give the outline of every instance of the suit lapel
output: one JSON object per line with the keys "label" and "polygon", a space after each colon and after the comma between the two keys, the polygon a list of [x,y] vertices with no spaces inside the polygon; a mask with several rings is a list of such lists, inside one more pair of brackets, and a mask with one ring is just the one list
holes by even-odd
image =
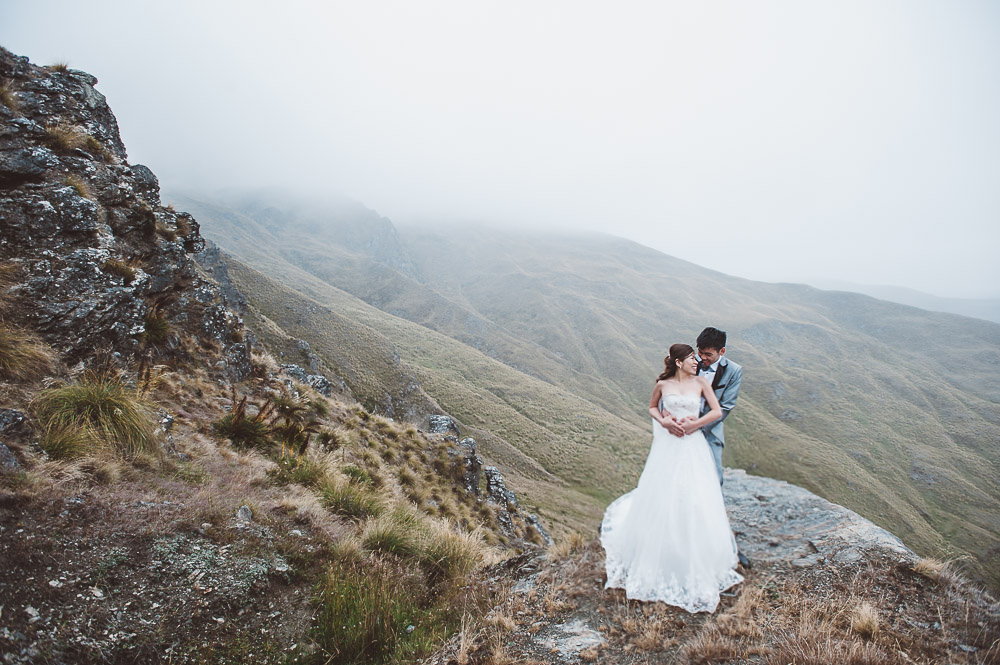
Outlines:
{"label": "suit lapel", "polygon": [[718,369],[715,374],[713,379],[712,386],[713,391],[718,390],[721,383],[722,378],[726,371],[728,365],[727,361],[723,358],[719,365]]}

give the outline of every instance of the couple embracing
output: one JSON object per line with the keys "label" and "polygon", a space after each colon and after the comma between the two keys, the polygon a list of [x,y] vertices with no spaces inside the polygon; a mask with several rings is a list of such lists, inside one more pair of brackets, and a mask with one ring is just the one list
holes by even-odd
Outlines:
{"label": "couple embracing", "polygon": [[653,432],[652,447],[636,488],[609,504],[601,524],[601,541],[606,553],[607,588],[624,588],[629,599],[666,602],[692,612],[716,610],[720,592],[743,580],[735,569],[740,560],[749,565],[739,552],[727,517],[721,489],[723,474],[721,459],[724,442],[723,421],[737,401],[743,367],[725,358],[726,332],[709,327],[697,339],[698,353],[688,344],[673,344],[665,361],[665,369],[656,382],[650,404]]}

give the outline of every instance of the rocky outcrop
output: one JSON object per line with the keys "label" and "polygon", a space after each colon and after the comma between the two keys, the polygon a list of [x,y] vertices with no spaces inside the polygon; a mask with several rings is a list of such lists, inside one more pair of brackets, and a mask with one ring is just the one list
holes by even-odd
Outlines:
{"label": "rocky outcrop", "polygon": [[0,77],[6,84],[0,116],[0,258],[15,267],[17,280],[9,292],[22,306],[24,323],[40,333],[70,364],[87,358],[100,346],[130,357],[152,346],[163,352],[179,352],[185,335],[215,340],[223,349],[218,364],[233,380],[247,376],[251,352],[243,339],[242,321],[225,307],[220,290],[188,256],[205,248],[197,222],[189,215],[161,205],[158,180],[149,168],[129,164],[114,116],[91,75],[78,71],[41,68],[0,48]]}
{"label": "rocky outcrop", "polygon": [[[515,493],[507,488],[502,474],[496,466],[483,466],[484,461],[477,453],[475,438],[469,437],[460,438],[461,433],[457,423],[448,415],[436,414],[429,416],[429,431],[433,434],[437,434],[456,445],[448,448],[448,454],[460,465],[462,485],[469,493],[495,505],[498,522],[503,533],[509,537],[516,538],[521,533],[532,530],[538,534],[538,539],[546,545],[551,544],[552,540],[537,514],[522,514]],[[485,493],[480,490],[480,478],[485,477]]]}
{"label": "rocky outcrop", "polygon": [[740,548],[751,560],[770,564],[785,563],[802,568],[828,563],[847,565],[857,563],[867,551],[883,551],[911,561],[917,558],[897,537],[847,508],[830,502],[798,486],[782,481],[747,474],[744,470],[726,469],[723,491],[730,519]]}

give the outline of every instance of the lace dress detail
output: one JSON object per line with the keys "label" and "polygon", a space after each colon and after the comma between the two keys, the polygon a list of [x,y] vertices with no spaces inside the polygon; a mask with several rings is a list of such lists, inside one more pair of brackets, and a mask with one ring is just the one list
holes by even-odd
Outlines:
{"label": "lace dress detail", "polygon": [[[636,488],[612,502],[606,510],[601,527],[601,541],[606,553],[607,588],[623,588],[630,599],[665,602],[691,612],[714,611],[718,605],[720,592],[744,580],[735,570],[737,563],[737,547],[728,519],[709,445],[701,431],[677,438],[652,419],[653,439],[649,456]],[[678,418],[698,415],[701,396],[669,394],[663,397],[663,405]]]}

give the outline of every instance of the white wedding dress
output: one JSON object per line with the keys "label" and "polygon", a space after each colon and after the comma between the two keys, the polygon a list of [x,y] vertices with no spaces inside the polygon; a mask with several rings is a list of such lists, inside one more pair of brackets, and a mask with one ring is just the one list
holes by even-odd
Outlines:
{"label": "white wedding dress", "polygon": [[[738,561],[736,544],[726,512],[718,477],[708,442],[700,431],[677,438],[653,419],[653,440],[650,452],[636,488],[618,498],[607,507],[599,534],[606,553],[607,588],[623,588],[630,599],[665,602],[691,612],[714,611],[718,605],[720,592],[744,580],[735,570]],[[663,406],[676,417],[698,416],[700,395],[663,395]]]}

